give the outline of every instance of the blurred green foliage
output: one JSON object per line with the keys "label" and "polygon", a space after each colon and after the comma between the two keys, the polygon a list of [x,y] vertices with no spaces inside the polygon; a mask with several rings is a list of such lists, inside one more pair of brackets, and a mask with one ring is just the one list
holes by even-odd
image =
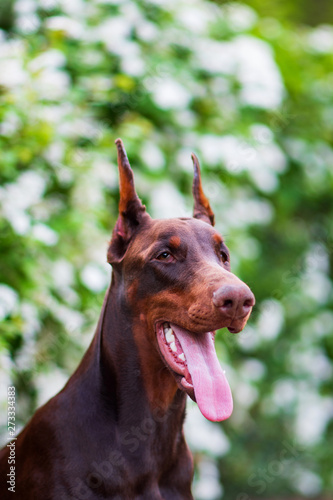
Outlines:
{"label": "blurred green foliage", "polygon": [[[330,0],[320,0],[317,2],[313,2],[310,0],[295,0],[291,2],[282,2],[279,0],[273,0],[269,2],[262,2],[259,0],[246,0],[246,4],[254,8],[262,16],[276,18],[288,23],[307,24],[313,26],[320,24],[332,23],[333,17],[333,6]],[[225,0],[221,0],[223,4]]]}
{"label": "blurred green foliage", "polygon": [[[297,494],[309,498],[333,492],[333,397],[333,296],[332,291],[333,231],[333,27],[327,24],[311,28],[294,22],[280,2],[271,3],[272,13],[252,0],[260,15],[243,3],[216,4],[206,1],[47,0],[2,2],[0,12],[0,211],[1,248],[0,271],[0,341],[1,411],[6,409],[6,385],[16,384],[18,395],[18,423],[23,425],[38,405],[58,390],[79,361],[92,336],[110,274],[106,261],[107,242],[116,218],[118,194],[114,139],[119,136],[124,140],[135,173],[138,192],[154,217],[181,216],[191,213],[190,189],[192,178],[190,154],[193,149],[201,159],[205,189],[216,214],[218,229],[224,234],[232,256],[233,271],[252,287],[258,301],[248,328],[236,337],[220,331],[217,344],[222,363],[226,364],[235,400],[234,417],[221,425],[221,433],[231,446],[223,452],[214,451],[209,443],[196,450],[196,498],[245,500]],[[218,471],[217,488],[203,488],[203,476],[213,486]],[[5,410],[1,428],[6,441]],[[309,22],[307,9],[299,20]]]}

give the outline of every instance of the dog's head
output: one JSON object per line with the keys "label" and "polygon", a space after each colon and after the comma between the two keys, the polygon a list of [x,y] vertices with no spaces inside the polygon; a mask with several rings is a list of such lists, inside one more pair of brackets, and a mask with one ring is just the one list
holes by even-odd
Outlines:
{"label": "dog's head", "polygon": [[145,330],[144,341],[155,349],[156,356],[166,364],[181,389],[186,391],[198,404],[204,416],[211,420],[223,420],[229,417],[232,411],[232,398],[228,382],[216,356],[214,345],[215,330],[226,327],[235,334],[243,329],[250,315],[255,300],[250,288],[231,272],[229,253],[222,237],[214,228],[214,214],[202,188],[199,163],[196,156],[192,155],[194,166],[194,180],[193,185],[194,207],[193,218],[183,218],[160,220],[153,220],[146,211],[135,191],[133,175],[122,141],[117,139],[120,184],[119,216],[113,233],[108,252],[108,261],[113,267],[113,274],[136,321],[142,322]]}

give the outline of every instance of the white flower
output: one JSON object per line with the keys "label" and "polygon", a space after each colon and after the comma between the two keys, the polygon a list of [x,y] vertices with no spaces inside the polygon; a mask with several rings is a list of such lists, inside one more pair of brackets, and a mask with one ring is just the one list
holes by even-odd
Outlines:
{"label": "white flower", "polygon": [[27,338],[34,339],[36,332],[38,332],[40,328],[40,321],[38,315],[38,311],[35,305],[29,302],[21,302],[21,315],[24,322],[22,329],[22,332],[26,340]]}
{"label": "white flower", "polygon": [[288,411],[293,404],[297,401],[297,397],[299,389],[295,380],[288,378],[278,379],[274,384],[272,394],[272,402],[275,407],[283,410]]}
{"label": "white flower", "polygon": [[3,118],[2,122],[0,124],[0,135],[9,136],[14,135],[15,133],[21,125],[22,122],[18,115],[13,111],[12,112],[11,110],[7,112]]}
{"label": "white flower", "polygon": [[330,256],[328,250],[324,244],[317,242],[313,242],[310,246],[305,259],[306,269],[306,273],[311,273],[315,271],[326,273],[329,273],[330,269]]}
{"label": "white flower", "polygon": [[249,358],[243,362],[241,366],[240,372],[244,380],[254,381],[258,381],[262,380],[265,375],[267,371],[266,365],[260,361],[256,359],[252,358],[253,359]]}
{"label": "white flower", "polygon": [[73,265],[65,259],[58,259],[53,265],[51,272],[52,279],[55,285],[60,288],[63,287],[68,287],[72,285],[74,280],[74,272]]}
{"label": "white flower", "polygon": [[6,184],[5,188],[7,201],[11,200],[18,208],[25,209],[40,201],[44,193],[46,186],[46,178],[33,170],[28,170],[21,174],[15,183]]}
{"label": "white flower", "polygon": [[85,35],[85,28],[82,23],[81,23],[75,19],[65,16],[52,16],[45,21],[45,25],[47,29],[54,31],[59,31],[64,33],[70,38],[77,39],[82,39]]}
{"label": "white flower", "polygon": [[36,13],[36,2],[33,0],[17,0],[14,4],[14,8],[16,16],[15,24],[17,29],[25,34],[32,33],[36,31],[40,25],[40,19]]}
{"label": "white flower", "polygon": [[258,332],[263,339],[268,340],[274,340],[279,334],[282,328],[284,321],[284,311],[282,306],[280,302],[274,299],[270,299],[262,302],[260,311],[260,315],[258,320],[257,325]]}
{"label": "white flower", "polygon": [[303,495],[307,498],[317,496],[322,490],[322,480],[320,476],[312,471],[297,466],[293,471],[292,478],[292,487],[299,491]]}
{"label": "white flower", "polygon": [[45,68],[37,75],[34,81],[33,85],[36,90],[40,99],[52,100],[50,101],[61,99],[67,95],[70,83],[70,77],[66,72],[51,68]]}
{"label": "white flower", "polygon": [[251,36],[241,35],[234,40],[234,49],[237,60],[237,66],[236,75],[242,85],[240,97],[244,104],[265,108],[276,108],[281,104],[284,92],[284,87],[279,70],[273,58],[272,50],[268,44],[263,41]]}
{"label": "white flower", "polygon": [[241,3],[233,2],[222,7],[227,20],[228,26],[232,29],[237,32],[248,30],[252,28],[256,22],[258,17],[255,11],[250,7]]}
{"label": "white flower", "polygon": [[222,137],[211,134],[202,135],[199,139],[199,143],[198,145],[203,155],[204,163],[210,165],[215,165],[222,161],[223,159],[225,162],[228,156],[230,159],[234,158],[235,152],[237,152],[238,142],[237,138],[233,136],[226,136]]}
{"label": "white flower", "polygon": [[[181,168],[183,170],[190,173],[193,173],[193,168],[192,159],[191,161],[192,148],[184,147],[178,151],[176,159],[177,165],[179,165]],[[208,192],[207,189],[207,184],[206,182],[205,189],[206,193]]]}
{"label": "white flower", "polygon": [[223,206],[224,212],[224,219],[223,223],[225,231],[229,228],[243,228],[251,224],[266,224],[271,221],[274,213],[272,205],[267,201],[262,200],[248,199],[245,193],[241,192],[235,199],[230,199],[228,204]]}
{"label": "white flower", "polygon": [[59,237],[57,233],[48,226],[44,224],[40,223],[38,223],[33,225],[32,230],[32,234],[35,239],[43,243],[48,246],[54,246],[58,241]]}
{"label": "white flower", "polygon": [[52,142],[49,147],[45,150],[44,154],[44,158],[49,162],[54,165],[57,165],[63,160],[65,152],[65,143],[59,140],[58,141]]}
{"label": "white flower", "polygon": [[269,144],[273,143],[274,135],[271,129],[267,126],[261,123],[255,123],[250,127],[250,131],[253,138],[258,144]]}
{"label": "white flower", "polygon": [[0,284],[0,320],[2,320],[16,309],[18,302],[18,296],[16,292],[12,288],[5,284]]}
{"label": "white flower", "polygon": [[14,59],[0,59],[1,68],[0,75],[0,85],[6,87],[10,88],[19,86],[24,85],[28,82],[29,79],[27,74],[24,70],[22,66],[22,61]]}
{"label": "white flower", "polygon": [[168,218],[185,216],[190,216],[190,212],[185,206],[183,197],[181,195],[171,182],[165,181],[153,188],[151,193],[150,204],[152,216],[155,218]]}
{"label": "white flower", "polygon": [[330,25],[321,25],[316,28],[310,32],[307,39],[308,45],[314,52],[323,53],[332,53],[333,49],[333,27]]}
{"label": "white flower", "polygon": [[217,456],[223,456],[227,454],[230,449],[230,444],[228,439],[221,427],[215,425],[208,421],[201,413],[197,405],[193,404],[188,401],[188,410],[184,428],[186,437],[190,444],[192,449],[200,452],[205,451]]}
{"label": "white flower", "polygon": [[58,0],[38,0],[41,7],[46,10],[50,10],[56,8],[58,5]]}
{"label": "white flower", "polygon": [[261,145],[256,148],[258,157],[256,163],[258,167],[262,171],[265,169],[269,169],[275,172],[280,173],[284,172],[286,168],[287,164],[286,158],[284,154],[278,145],[274,143]]}
{"label": "white flower", "polygon": [[75,337],[78,331],[80,331],[83,325],[84,321],[84,316],[79,312],[58,303],[56,301],[52,302],[51,301],[47,304],[54,315],[58,320],[62,322],[67,331],[71,336]]}
{"label": "white flower", "polygon": [[308,331],[311,331],[315,337],[320,338],[326,337],[332,333],[331,325],[333,325],[333,312],[330,310],[323,310],[322,312],[318,313],[313,319],[308,321],[304,324],[305,328],[305,334],[307,335]]}
{"label": "white flower", "polygon": [[204,135],[199,140],[199,144],[205,159],[208,164],[214,165],[221,162],[224,162],[228,170],[235,172],[246,169],[251,161],[255,158],[256,152],[253,146],[244,140],[232,135],[219,136],[211,135]]}
{"label": "white flower", "polygon": [[150,170],[155,171],[161,170],[165,164],[165,160],[162,152],[159,147],[155,145],[152,141],[147,141],[143,143],[140,151],[140,155],[144,163]]}
{"label": "white flower", "polygon": [[241,333],[237,334],[235,341],[242,350],[246,352],[252,352],[257,350],[261,343],[260,339],[255,328],[247,324],[244,329]]}
{"label": "white flower", "polygon": [[63,52],[59,50],[55,49],[52,49],[45,51],[30,61],[28,65],[29,71],[36,72],[46,68],[59,68],[63,67],[66,63],[66,58]]}
{"label": "white flower", "polygon": [[57,0],[58,5],[60,5],[62,11],[69,15],[70,17],[74,18],[81,17],[86,12],[87,6],[86,2],[83,0]]}
{"label": "white flower", "polygon": [[196,34],[197,35],[201,35],[207,32],[209,24],[216,18],[216,16],[220,11],[214,8],[215,7],[212,3],[208,8],[202,3],[198,3],[195,6],[195,2],[181,4],[175,11],[175,16],[186,29]]}
{"label": "white flower", "polygon": [[[274,143],[251,143],[246,140],[230,135],[223,136],[205,135],[199,139],[199,146],[204,156],[205,162],[211,165],[215,165],[223,162],[229,171],[236,174],[244,170],[248,170],[258,187],[265,192],[270,192],[276,189],[278,185],[278,179],[276,174],[284,171],[287,165],[285,156],[281,149]],[[269,134],[266,140],[268,140]]]}
{"label": "white flower", "polygon": [[17,234],[26,234],[30,227],[30,217],[25,210],[26,210],[40,201],[46,188],[46,179],[34,171],[30,170],[25,172],[18,178],[16,182],[7,184],[4,188],[0,188],[0,201],[4,217],[10,222]]}
{"label": "white flower", "polygon": [[195,498],[199,500],[220,500],[223,496],[223,488],[221,484],[220,484],[218,467],[213,459],[205,456],[203,456],[199,462],[198,467],[198,473],[199,477],[197,481],[195,481],[194,486]]}
{"label": "white flower", "polygon": [[18,30],[24,34],[29,34],[35,32],[39,28],[40,24],[40,18],[36,15],[30,15],[26,16],[19,16],[16,21],[16,26]]}
{"label": "white flower", "polygon": [[115,189],[118,185],[118,170],[116,165],[110,162],[109,158],[105,157],[100,154],[92,157],[92,163],[93,175],[97,177],[100,182],[100,186],[106,186]]}
{"label": "white flower", "polygon": [[131,25],[124,16],[115,16],[108,19],[98,26],[92,32],[92,36],[95,41],[102,41],[110,52],[114,52],[117,54],[122,51],[122,45],[128,41],[130,35],[131,29]]}
{"label": "white flower", "polygon": [[250,384],[246,380],[242,380],[238,379],[233,385],[235,388],[233,392],[235,401],[237,401],[239,408],[243,407],[247,410],[249,408],[256,402],[258,401],[259,395],[257,388]]}
{"label": "white flower", "polygon": [[179,7],[180,1],[178,0],[150,0],[150,3],[155,4],[159,6],[164,8],[166,10],[171,10],[172,8]]}
{"label": "white flower", "polygon": [[24,58],[26,50],[26,45],[24,40],[16,39],[6,40],[4,36],[0,41],[0,58],[4,58],[21,60]]}
{"label": "white flower", "polygon": [[194,41],[193,47],[195,55],[195,64],[201,68],[212,73],[230,74],[234,73],[236,66],[236,61],[232,42],[223,42],[210,39],[200,38]]}
{"label": "white flower", "polygon": [[286,158],[283,152],[276,144],[272,143],[273,144],[259,145],[255,148],[256,156],[251,163],[249,170],[251,176],[258,188],[265,192],[269,193],[275,191],[278,187],[278,178],[277,173],[283,172],[286,168],[287,164]]}
{"label": "white flower", "polygon": [[141,55],[141,50],[139,44],[133,42],[130,38],[132,28],[140,25],[141,16],[135,5],[131,4],[127,4],[124,8],[125,14],[109,18],[93,30],[91,36],[93,40],[103,42],[109,51],[119,56],[121,60],[121,66],[124,72],[134,76],[139,76],[144,75],[145,65]]}
{"label": "white flower", "polygon": [[159,35],[159,31],[157,27],[152,23],[144,19],[143,18],[141,22],[137,24],[136,28],[136,32],[139,38],[144,41],[147,42],[152,42],[157,39]]}
{"label": "white flower", "polygon": [[264,192],[269,193],[276,191],[279,185],[278,179],[275,173],[269,170],[260,171],[257,169],[251,171],[251,176],[254,182],[259,189]]}
{"label": "white flower", "polygon": [[197,122],[197,115],[192,111],[188,109],[185,109],[181,110],[177,110],[174,114],[174,118],[177,124],[179,124],[182,128],[187,130],[190,129],[194,129]]}
{"label": "white flower", "polygon": [[145,70],[145,65],[143,60],[139,57],[135,55],[135,56],[130,55],[128,56],[124,56],[121,61],[121,67],[124,73],[134,76],[141,76],[144,74]]}
{"label": "white flower", "polygon": [[196,64],[200,67],[213,73],[230,74],[236,76],[241,85],[240,97],[244,104],[269,109],[278,107],[282,101],[284,93],[284,87],[279,70],[274,60],[271,48],[267,43],[254,37],[247,35],[241,35],[228,42],[223,42],[205,39],[199,39],[194,45]]}
{"label": "white flower", "polygon": [[55,366],[51,366],[53,367],[49,367],[49,372],[38,374],[35,380],[38,393],[38,404],[39,406],[46,403],[49,399],[58,393],[63,387],[68,379],[68,375],[62,370]]}
{"label": "white flower", "polygon": [[166,79],[161,81],[154,82],[158,84],[153,85],[153,98],[155,102],[160,108],[165,109],[182,109],[187,107],[191,99],[191,95],[185,87],[178,82],[174,80],[170,79]]}
{"label": "white flower", "polygon": [[33,0],[16,0],[15,5],[14,3],[15,13],[17,14],[24,15],[33,13],[36,9],[36,2]]}
{"label": "white flower", "polygon": [[55,126],[58,133],[62,128],[64,123],[71,120],[74,112],[72,103],[67,102],[62,103],[57,103],[55,106],[50,103],[46,103],[39,106],[37,105],[35,109],[34,108],[35,117],[41,120],[43,120]]}
{"label": "white flower", "polygon": [[108,284],[108,276],[97,264],[93,263],[88,263],[82,270],[80,276],[83,283],[86,287],[92,291],[97,293],[102,291],[106,289]]}
{"label": "white flower", "polygon": [[[290,371],[296,374],[303,373],[319,383],[323,381],[329,380],[333,373],[333,368],[329,359],[324,352],[319,348],[311,345],[311,348],[305,349],[297,345],[289,354],[289,359]],[[309,331],[306,327],[305,335],[309,336]]]}
{"label": "white flower", "polygon": [[128,0],[95,0],[95,3],[99,4],[103,4],[118,5],[125,3]]}
{"label": "white flower", "polygon": [[295,423],[295,433],[300,443],[307,445],[313,445],[321,441],[327,425],[333,417],[333,397],[324,397],[313,391],[309,387],[305,386],[299,392],[299,402],[297,412],[297,417]]}
{"label": "white flower", "polygon": [[308,268],[306,273],[301,279],[301,283],[302,289],[306,295],[314,300],[320,304],[325,304],[328,300],[330,296],[332,289],[332,284],[328,276],[324,273],[315,269]]}

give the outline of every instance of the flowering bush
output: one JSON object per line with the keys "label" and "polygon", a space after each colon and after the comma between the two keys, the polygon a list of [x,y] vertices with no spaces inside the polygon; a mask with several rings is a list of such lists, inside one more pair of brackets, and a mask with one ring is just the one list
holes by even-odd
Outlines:
{"label": "flowering bush", "polygon": [[[196,451],[196,498],[201,499],[234,498],[241,500],[295,492],[308,497],[333,489],[331,448],[333,408],[332,387],[333,330],[332,257],[333,231],[332,64],[333,28],[327,25],[314,28],[288,28],[271,18],[260,18],[254,10],[238,2],[220,6],[204,0],[70,0],[15,0],[13,22],[0,32],[0,208],[1,212],[0,311],[1,329],[0,344],[1,410],[6,408],[6,385],[17,386],[19,423],[23,426],[36,407],[60,389],[90,342],[111,272],[106,263],[106,247],[117,213],[118,185],[114,141],[119,135],[124,141],[135,173],[138,192],[154,217],[182,216],[191,214],[190,190],[192,175],[190,152],[195,151],[201,159],[205,190],[217,215],[218,229],[224,234],[231,250],[233,270],[252,287],[258,303],[249,326],[237,338],[223,331],[218,334],[218,351],[228,370],[235,399],[234,417],[219,426],[201,421],[194,407],[189,409],[187,430],[192,449]],[[2,418],[3,442],[6,438],[6,422]]]}

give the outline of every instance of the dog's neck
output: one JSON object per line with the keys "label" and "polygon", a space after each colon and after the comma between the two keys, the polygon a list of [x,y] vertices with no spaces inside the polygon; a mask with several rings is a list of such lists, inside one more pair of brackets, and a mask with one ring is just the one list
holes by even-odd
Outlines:
{"label": "dog's neck", "polygon": [[100,363],[104,381],[113,373],[113,387],[117,387],[118,394],[122,398],[121,409],[128,416],[135,403],[136,408],[141,407],[143,411],[153,413],[184,412],[186,397],[185,393],[179,391],[174,378],[163,362],[155,345],[147,331],[148,326],[143,314],[137,316],[133,311],[133,307],[128,307],[122,292],[119,291],[119,287],[113,281],[107,295],[100,333]]}
{"label": "dog's neck", "polygon": [[95,380],[94,386],[100,395],[105,409],[120,426],[123,421],[127,425],[138,425],[148,419],[152,419],[152,426],[163,426],[163,422],[170,424],[170,420],[175,422],[173,428],[181,431],[183,421],[185,416],[186,394],[177,388],[176,382],[170,372],[164,365],[155,347],[151,346],[145,330],[145,322],[133,316],[131,310],[127,305],[117,283],[113,280],[106,294],[97,329],[91,345],[77,371],[71,378],[79,383],[84,372],[89,372],[89,376],[83,379]]}
{"label": "dog's neck", "polygon": [[[117,476],[126,475],[129,469],[133,477],[146,477],[163,497],[171,499],[168,484],[173,484],[176,491],[180,492],[179,498],[192,499],[190,488],[193,475],[193,466],[192,459],[184,438],[183,425],[185,416],[186,394],[182,391],[177,389],[171,402],[165,407],[164,387],[159,387],[160,397],[153,406],[147,395],[147,383],[140,356],[133,334],[133,319],[119,296],[119,288],[113,283],[107,292],[94,338],[80,365],[64,389],[72,392],[72,399],[78,402],[81,417],[86,414],[88,419],[85,426],[94,424],[91,433],[89,446],[97,448],[99,454],[98,463],[108,461],[117,442],[117,448],[111,463],[117,470]],[[114,478],[106,479],[105,487],[113,491]]]}

